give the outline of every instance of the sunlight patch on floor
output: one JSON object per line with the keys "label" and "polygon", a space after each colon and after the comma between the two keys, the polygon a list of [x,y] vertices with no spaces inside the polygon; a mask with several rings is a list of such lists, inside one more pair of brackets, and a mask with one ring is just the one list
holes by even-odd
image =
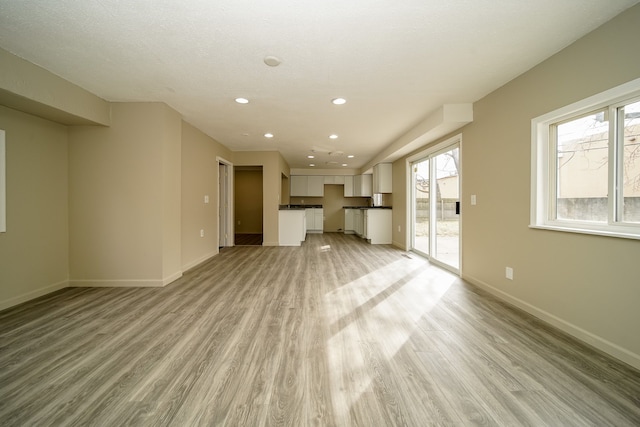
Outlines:
{"label": "sunlight patch on floor", "polygon": [[422,258],[411,259],[403,258],[369,273],[326,294],[324,298],[326,313],[330,326],[331,337],[328,341],[328,349],[331,377],[333,402],[337,415],[347,417],[350,410],[363,393],[371,391],[374,371],[371,366],[367,366],[364,350],[363,337],[374,337],[381,357],[390,361],[418,328],[418,320],[436,306],[442,297],[457,279],[455,275],[431,265]]}

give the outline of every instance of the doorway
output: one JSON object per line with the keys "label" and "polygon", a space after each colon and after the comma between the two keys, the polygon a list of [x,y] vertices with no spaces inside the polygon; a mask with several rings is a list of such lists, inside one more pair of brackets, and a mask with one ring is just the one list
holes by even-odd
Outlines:
{"label": "doorway", "polygon": [[459,274],[461,260],[460,241],[460,140],[458,136],[454,141],[449,141],[432,149],[432,151],[423,153],[410,161],[411,179],[411,195],[410,199],[411,207],[411,246],[412,250],[426,257],[435,263]]}
{"label": "doorway", "polygon": [[234,216],[235,234],[235,246],[255,246],[263,244],[263,166],[239,166],[234,168],[235,199],[235,212]]}

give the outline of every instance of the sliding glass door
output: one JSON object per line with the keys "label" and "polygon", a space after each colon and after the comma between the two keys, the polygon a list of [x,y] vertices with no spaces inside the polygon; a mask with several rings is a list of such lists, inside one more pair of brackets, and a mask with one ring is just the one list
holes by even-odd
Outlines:
{"label": "sliding glass door", "polygon": [[453,271],[458,272],[460,265],[460,213],[459,209],[460,183],[459,175],[460,159],[459,141],[454,143],[414,161],[411,163],[412,179],[411,187],[412,221],[412,249],[433,261]]}

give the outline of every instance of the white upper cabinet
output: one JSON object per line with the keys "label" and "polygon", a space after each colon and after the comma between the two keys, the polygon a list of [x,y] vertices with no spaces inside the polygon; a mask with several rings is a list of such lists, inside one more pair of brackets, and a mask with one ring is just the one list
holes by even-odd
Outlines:
{"label": "white upper cabinet", "polygon": [[345,176],[344,179],[344,197],[354,197],[354,176]]}
{"label": "white upper cabinet", "polygon": [[324,197],[324,176],[308,176],[292,175],[290,178],[290,196],[297,197]]}
{"label": "white upper cabinet", "polygon": [[307,191],[308,194],[305,196],[312,197],[324,197],[324,176],[308,176]]}
{"label": "white upper cabinet", "polygon": [[294,196],[298,197],[303,196],[307,196],[307,185],[308,181],[307,176],[303,176],[292,175],[290,178],[290,196]]}
{"label": "white upper cabinet", "polygon": [[392,163],[379,163],[373,167],[373,194],[382,193],[392,193]]}
{"label": "white upper cabinet", "polygon": [[372,197],[372,177],[371,173],[366,175],[358,175],[354,176],[353,195],[357,197]]}

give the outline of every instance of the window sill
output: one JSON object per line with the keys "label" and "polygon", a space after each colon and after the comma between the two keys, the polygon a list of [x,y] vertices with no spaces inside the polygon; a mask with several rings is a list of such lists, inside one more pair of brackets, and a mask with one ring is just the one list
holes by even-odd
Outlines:
{"label": "window sill", "polygon": [[618,231],[614,230],[602,230],[590,228],[583,228],[575,226],[556,225],[546,224],[543,225],[539,224],[533,224],[528,227],[532,229],[537,229],[555,231],[574,233],[592,235],[611,237],[640,240],[640,232],[633,230],[628,230],[626,229]]}

